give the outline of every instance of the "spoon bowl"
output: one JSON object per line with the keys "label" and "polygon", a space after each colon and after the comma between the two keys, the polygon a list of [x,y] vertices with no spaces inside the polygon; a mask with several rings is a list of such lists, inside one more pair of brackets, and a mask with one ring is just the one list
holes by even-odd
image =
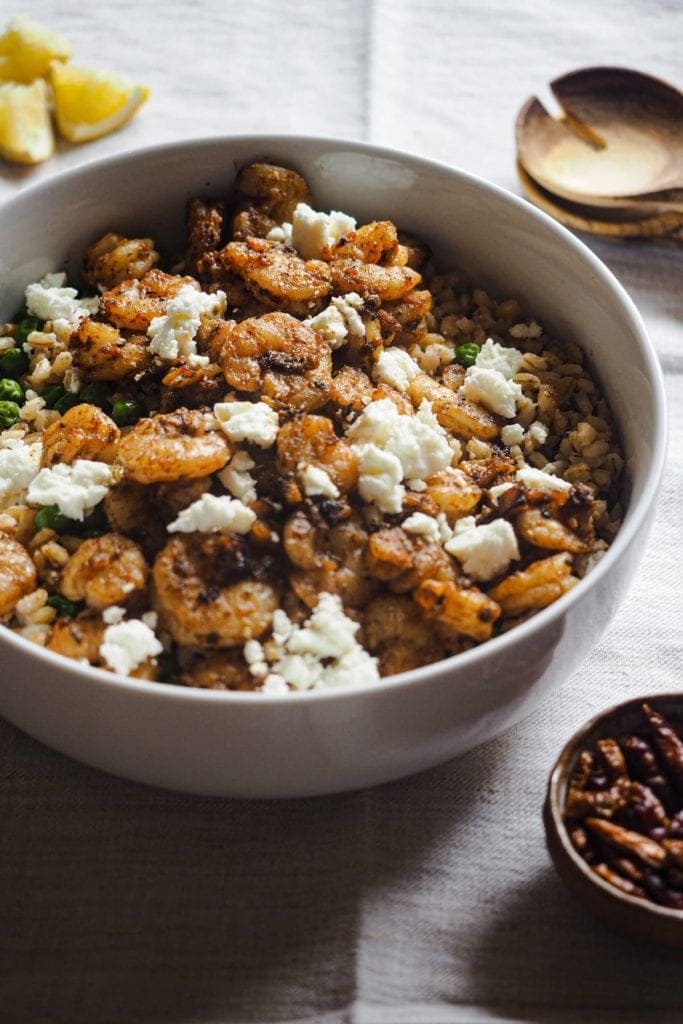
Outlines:
{"label": "spoon bowl", "polygon": [[676,88],[654,77],[627,69],[598,67],[579,70],[554,79],[549,85],[564,114],[560,119],[551,116],[536,97],[529,98],[518,115],[516,129],[518,156],[528,174],[546,190],[568,201],[599,207],[650,207],[654,215],[671,211],[683,211],[683,94]]}

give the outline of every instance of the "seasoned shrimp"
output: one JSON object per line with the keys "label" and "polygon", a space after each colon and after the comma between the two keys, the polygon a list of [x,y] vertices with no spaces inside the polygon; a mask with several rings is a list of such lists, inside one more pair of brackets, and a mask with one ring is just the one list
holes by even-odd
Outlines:
{"label": "seasoned shrimp", "polygon": [[579,581],[571,575],[570,561],[568,554],[562,553],[532,563],[525,569],[512,573],[490,591],[490,597],[497,602],[506,616],[517,616],[543,608],[552,603]]}
{"label": "seasoned shrimp", "polygon": [[368,264],[356,259],[339,259],[330,265],[334,292],[343,294],[357,292],[364,296],[375,295],[382,301],[400,300],[423,280],[419,273],[407,267],[385,266],[374,264]]}
{"label": "seasoned shrimp", "polygon": [[305,261],[292,250],[284,248],[278,243],[258,238],[249,237],[245,242],[231,242],[217,254],[223,267],[241,278],[252,295],[262,304],[302,317],[313,315],[321,309],[325,299],[332,291],[330,267],[325,262],[318,260]]}
{"label": "seasoned shrimp", "polygon": [[43,434],[43,442],[41,463],[42,467],[50,467],[58,463],[72,464],[76,459],[87,459],[110,463],[115,459],[120,433],[119,428],[99,407],[84,403],[67,410],[61,418],[46,428]]}
{"label": "seasoned shrimp", "polygon": [[[106,626],[100,614],[90,611],[84,611],[74,618],[57,619],[49,642],[47,646],[49,650],[78,661],[87,660],[92,666],[110,669],[104,662],[100,654],[100,647],[103,642]],[[148,659],[128,674],[133,678],[155,680],[158,675],[158,667],[154,659]]]}
{"label": "seasoned shrimp", "polygon": [[190,274],[201,276],[203,269],[203,262],[206,255],[220,247],[223,219],[223,203],[218,201],[206,202],[196,198],[188,201],[186,208],[186,233],[188,241],[185,262],[186,269]]}
{"label": "seasoned shrimp", "polygon": [[262,163],[253,163],[242,169],[236,178],[237,211],[233,221],[233,235],[235,239],[245,239],[250,236],[263,237],[274,227],[284,222],[291,222],[295,207],[299,202],[310,204],[312,197],[305,179],[295,171],[280,166]]}
{"label": "seasoned shrimp", "polygon": [[199,285],[193,278],[170,275],[156,269],[151,269],[139,280],[126,280],[103,294],[100,300],[101,307],[108,321],[116,327],[129,330],[146,332],[152,320],[165,314],[168,301],[177,295],[183,285],[192,285],[199,290]]}
{"label": "seasoned shrimp", "polygon": [[0,617],[6,617],[12,614],[18,601],[35,588],[37,577],[36,568],[29,554],[21,544],[0,533]]}
{"label": "seasoned shrimp", "polygon": [[431,617],[457,635],[483,642],[492,636],[493,626],[502,613],[499,605],[476,587],[462,587],[455,581],[448,581],[429,579],[422,582],[413,596],[417,604],[427,616]]}
{"label": "seasoned shrimp", "polygon": [[[208,542],[200,533],[173,537],[156,558],[153,570],[154,604],[162,622],[175,641],[184,645],[216,648],[236,645],[263,635],[271,624],[273,614],[279,603],[278,593],[269,583],[256,579],[245,579],[233,582],[224,561],[216,551],[216,542]],[[229,547],[232,539],[220,537],[217,541]]]}
{"label": "seasoned shrimp", "polygon": [[372,398],[373,385],[365,372],[356,366],[345,365],[333,376],[330,387],[329,398],[333,405],[340,409],[350,409],[354,411],[361,411]]}
{"label": "seasoned shrimp", "polygon": [[482,493],[481,488],[459,469],[449,467],[428,479],[425,494],[435,502],[439,510],[445,513],[451,520],[471,513],[476,507],[479,502]]}
{"label": "seasoned shrimp", "polygon": [[368,542],[367,555],[368,572],[373,578],[385,582],[393,592],[402,593],[412,590],[427,578],[450,580],[454,578],[455,572],[452,561],[439,543],[409,534],[398,527],[388,527],[371,534]]}
{"label": "seasoned shrimp", "polygon": [[316,332],[286,313],[274,312],[260,317],[247,319],[238,324],[227,322],[216,330],[215,345],[220,346],[219,361],[228,384],[240,391],[253,392],[260,390],[263,396],[271,399],[278,407],[311,411],[322,407],[327,400],[331,379],[331,349]]}
{"label": "seasoned shrimp", "polygon": [[206,476],[223,468],[231,458],[232,448],[223,433],[207,429],[204,415],[201,410],[181,408],[174,412],[140,420],[120,443],[119,458],[127,477],[144,484],[172,482],[182,478],[189,479]]}
{"label": "seasoned shrimp", "polygon": [[113,531],[126,535],[138,543],[148,558],[153,558],[163,546],[167,539],[165,524],[162,517],[150,514],[151,489],[133,480],[124,479],[115,486],[110,487],[104,499],[104,509],[109,523]]}
{"label": "seasoned shrimp", "polygon": [[362,608],[376,594],[378,587],[376,582],[368,578],[364,558],[368,535],[357,516],[332,527],[313,523],[307,515],[301,511],[294,514],[286,523],[283,534],[283,545],[289,560],[296,568],[289,578],[291,587],[299,598],[310,608],[314,608],[322,591],[338,595],[346,608]]}
{"label": "seasoned shrimp", "polygon": [[98,286],[103,289],[110,289],[129,279],[139,279],[159,262],[159,254],[154,247],[154,241],[149,238],[128,239],[110,231],[92,244],[86,251],[84,259],[84,281],[91,286]]}
{"label": "seasoned shrimp", "polygon": [[375,221],[361,227],[345,235],[336,246],[324,253],[324,257],[334,261],[341,259],[350,259],[359,260],[367,264],[377,264],[384,261],[390,261],[396,251],[398,244],[397,229],[391,221]]}
{"label": "seasoned shrimp", "polygon": [[213,363],[207,366],[191,367],[185,364],[174,366],[166,373],[161,382],[160,411],[167,412],[185,406],[195,407],[210,406],[221,400],[225,392],[225,383],[220,367]]}
{"label": "seasoned shrimp", "polygon": [[362,613],[363,634],[368,650],[378,658],[380,674],[386,676],[416,668],[444,658],[446,652],[431,624],[425,618],[410,596],[392,595],[380,595],[371,601]]}
{"label": "seasoned shrimp", "polygon": [[239,649],[216,650],[196,659],[179,674],[178,680],[182,685],[215,690],[235,690],[248,691],[256,689],[261,683],[251,675]]}
{"label": "seasoned shrimp", "polygon": [[70,600],[77,601],[84,600],[89,608],[97,610],[125,602],[133,593],[145,587],[149,572],[144,555],[136,543],[121,534],[109,533],[98,537],[85,540],[68,560],[62,574],[60,586],[62,594]]}
{"label": "seasoned shrimp", "polygon": [[517,530],[523,539],[534,546],[549,550],[565,551],[577,554],[586,552],[589,548],[577,535],[556,519],[552,518],[545,510],[533,508],[521,511],[516,517],[515,524]]}
{"label": "seasoned shrimp", "polygon": [[149,339],[143,334],[134,334],[124,335],[119,329],[108,324],[97,322],[88,318],[81,321],[77,330],[72,336],[70,343],[74,364],[85,373],[90,381],[111,381],[120,380],[146,369],[151,364],[152,358],[149,349]]}
{"label": "seasoned shrimp", "polygon": [[391,338],[394,342],[404,345],[412,344],[421,340],[427,332],[427,323],[426,318],[430,311],[432,302],[431,292],[423,290],[415,290],[410,292],[402,299],[396,302],[385,304],[378,312],[378,316],[385,339]]}
{"label": "seasoned shrimp", "polygon": [[277,467],[280,473],[296,475],[302,467],[313,466],[324,470],[341,493],[347,493],[356,485],[358,477],[357,459],[346,441],[337,437],[332,422],[325,416],[301,415],[287,422],[280,428],[277,439]]}
{"label": "seasoned shrimp", "polygon": [[481,440],[491,440],[498,435],[500,420],[481,406],[465,398],[457,392],[437,382],[427,374],[419,374],[411,380],[408,391],[411,399],[417,407],[426,398],[431,404],[433,413],[444,428],[463,439],[477,438]]}

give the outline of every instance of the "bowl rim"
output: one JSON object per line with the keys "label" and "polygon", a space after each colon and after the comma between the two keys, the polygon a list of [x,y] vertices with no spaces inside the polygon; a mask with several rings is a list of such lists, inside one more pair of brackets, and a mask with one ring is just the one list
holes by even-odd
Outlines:
{"label": "bowl rim", "polygon": [[581,601],[614,565],[642,527],[657,496],[665,461],[668,426],[666,397],[661,367],[635,303],[610,269],[581,240],[527,200],[490,181],[449,164],[402,150],[349,138],[293,133],[248,133],[194,137],[142,147],[89,160],[26,187],[0,206],[0,214],[8,207],[39,198],[54,187],[102,169],[184,150],[252,144],[256,153],[283,145],[305,148],[310,142],[396,161],[442,174],[488,193],[521,212],[587,263],[594,277],[608,289],[626,317],[639,344],[654,395],[653,414],[655,440],[638,502],[629,502],[620,530],[604,555],[580,583],[530,619],[472,649],[431,664],[386,677],[376,682],[360,682],[328,689],[294,690],[280,696],[259,691],[222,691],[180,686],[170,683],[136,679],[73,661],[39,646],[7,628],[0,629],[0,645],[6,644],[46,665],[81,678],[140,697],[174,697],[180,701],[269,706],[344,700],[350,697],[378,695],[388,689],[402,689],[420,685],[454,670],[473,669],[489,656],[514,645],[562,617],[577,601]]}
{"label": "bowl rim", "polygon": [[638,710],[643,703],[659,702],[663,700],[676,700],[680,703],[683,715],[683,691],[665,691],[634,698],[614,705],[595,715],[582,726],[576,730],[563,747],[549,775],[547,789],[546,803],[555,838],[560,844],[563,854],[586,881],[595,885],[605,896],[626,907],[634,914],[645,915],[653,914],[659,918],[683,929],[683,911],[662,906],[650,900],[646,900],[622,892],[597,875],[575,849],[571,842],[563,819],[564,791],[569,778],[572,763],[588,735],[598,730],[612,718],[633,709]]}

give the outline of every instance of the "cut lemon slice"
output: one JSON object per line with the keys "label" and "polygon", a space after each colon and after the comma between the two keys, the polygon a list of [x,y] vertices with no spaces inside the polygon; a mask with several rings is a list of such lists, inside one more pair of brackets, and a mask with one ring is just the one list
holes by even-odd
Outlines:
{"label": "cut lemon slice", "polygon": [[10,83],[0,84],[0,156],[11,161],[24,164],[35,164],[48,159],[54,153],[55,143],[49,109],[48,97],[49,93],[47,83],[42,79],[38,79],[29,85]]}
{"label": "cut lemon slice", "polygon": [[59,133],[69,141],[78,143],[98,138],[118,129],[127,123],[150,94],[148,89],[114,73],[55,63],[49,71],[54,94],[55,115]]}
{"label": "cut lemon slice", "polygon": [[0,38],[0,81],[9,81],[21,83],[30,83],[35,79],[47,75],[52,62],[69,60],[72,52],[71,44],[64,38],[50,31],[37,23],[27,16],[20,15],[13,18],[9,23],[6,31]]}

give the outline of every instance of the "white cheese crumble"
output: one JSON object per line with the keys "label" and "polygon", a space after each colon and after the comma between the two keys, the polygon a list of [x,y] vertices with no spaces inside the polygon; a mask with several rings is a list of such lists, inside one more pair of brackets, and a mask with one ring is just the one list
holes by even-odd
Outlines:
{"label": "white cheese crumble", "polygon": [[200,326],[202,316],[219,316],[226,310],[226,296],[224,292],[218,291],[212,294],[205,293],[190,284],[183,284],[173,298],[169,300],[165,315],[153,318],[149,326],[147,333],[151,340],[150,351],[164,360],[173,361],[181,357],[187,359],[190,366],[203,366],[209,363],[208,357],[197,355],[195,336]]}
{"label": "white cheese crumble", "polygon": [[527,431],[529,438],[538,446],[542,446],[548,438],[548,428],[539,420],[532,422]]}
{"label": "white cheese crumble", "polygon": [[84,519],[85,513],[91,511],[105,496],[113,478],[110,466],[104,463],[92,460],[77,459],[71,465],[61,464],[42,469],[30,483],[27,494],[28,504],[45,506],[56,505],[61,513],[71,519],[80,521]]}
{"label": "white cheese crumble", "polygon": [[102,611],[102,620],[107,625],[111,625],[119,623],[125,618],[125,609],[119,606],[114,605],[106,608]]}
{"label": "white cheese crumble", "polygon": [[339,497],[340,493],[338,489],[326,471],[319,467],[311,465],[306,465],[301,471],[301,479],[306,496],[314,496],[318,495],[328,498],[335,499]]}
{"label": "white cheese crumble", "polygon": [[205,492],[201,497],[186,508],[180,511],[177,517],[167,528],[169,533],[178,532],[186,533],[222,530],[230,533],[247,534],[258,516],[240,500],[227,496],[216,496]]}
{"label": "white cheese crumble", "polygon": [[266,235],[267,240],[278,241],[288,246],[292,246],[292,224],[289,222],[285,222],[270,229]]}
{"label": "white cheese crumble", "polygon": [[402,393],[406,392],[411,381],[421,373],[420,367],[405,350],[397,347],[385,349],[381,352],[373,369],[374,378]]}
{"label": "white cheese crumble", "polygon": [[501,430],[501,439],[504,445],[509,446],[519,445],[522,443],[524,436],[524,430],[520,423],[515,423],[513,424],[505,425]]}
{"label": "white cheese crumble", "polygon": [[[318,602],[309,619],[299,626],[293,624],[283,610],[275,611],[273,618],[273,639],[266,646],[271,664],[263,686],[263,692],[282,693],[286,684],[295,689],[305,690],[356,684],[360,682],[379,682],[379,675],[376,659],[370,656],[355,639],[360,625],[346,616],[339,596],[321,592]],[[252,647],[244,656],[253,659],[257,653]]]}
{"label": "white cheese crumble", "polygon": [[327,307],[314,317],[304,320],[304,324],[317,331],[330,347],[335,350],[341,347],[349,337],[365,338],[365,326],[359,312],[364,306],[364,299],[357,292],[351,292],[341,296],[333,297]]}
{"label": "white cheese crumble", "polygon": [[488,338],[478,353],[475,365],[479,368],[497,370],[507,379],[512,378],[521,368],[524,358],[524,354],[514,347],[505,347],[496,342],[492,338]]}
{"label": "white cheese crumble", "polygon": [[254,468],[255,464],[248,454],[242,451],[237,451],[227,466],[217,473],[218,479],[234,497],[239,499],[246,504],[250,504],[257,499],[256,480],[249,471]]}
{"label": "white cheese crumble", "polygon": [[66,273],[47,274],[40,282],[29,284],[25,291],[25,300],[28,313],[44,321],[52,321],[56,334],[69,333],[76,329],[80,321],[98,310],[99,304],[97,299],[77,299],[77,290],[66,286]]}
{"label": "white cheese crumble", "polygon": [[291,243],[304,259],[320,258],[325,252],[338,243],[341,237],[356,229],[356,222],[354,218],[340,211],[332,211],[328,214],[316,211],[304,203],[298,203],[293,213]]}
{"label": "white cheese crumble", "polygon": [[476,365],[468,368],[461,392],[469,400],[480,403],[492,412],[507,418],[515,417],[517,400],[522,397],[522,387],[514,381],[506,379],[504,375],[495,369],[482,368]]}
{"label": "white cheese crumble", "polygon": [[514,484],[510,482],[506,482],[489,488],[488,493],[493,504],[497,506],[501,495],[514,486]]}
{"label": "white cheese crumble", "polygon": [[273,446],[279,430],[279,418],[277,412],[263,401],[254,402],[242,401],[218,403],[214,406],[213,412],[222,431],[234,442],[244,441],[255,444],[264,449]]}
{"label": "white cheese crumble", "polygon": [[[136,619],[122,621],[115,616],[112,623],[105,629],[99,651],[100,655],[107,665],[119,674],[127,676],[149,658],[155,657],[162,652],[163,647],[151,628],[143,621]],[[106,609],[103,615],[104,622],[111,621],[104,617],[107,611],[117,613],[123,610],[116,608]]]}
{"label": "white cheese crumble", "polygon": [[531,489],[567,491],[571,489],[572,484],[566,480],[530,466],[525,466],[517,470],[516,475],[516,479],[525,486]]}
{"label": "white cheese crumble", "polygon": [[415,512],[402,523],[403,530],[407,532],[418,536],[422,536],[431,541],[440,541],[441,537],[441,532],[439,528],[439,524],[435,518],[419,512]]}
{"label": "white cheese crumble", "polygon": [[402,465],[397,456],[373,443],[365,443],[352,446],[358,461],[359,476],[358,487],[361,498],[368,503],[374,503],[382,512],[395,514],[401,511],[405,490],[401,482],[403,475]]}
{"label": "white cheese crumble", "polygon": [[467,575],[478,581],[487,581],[505,571],[512,560],[520,557],[517,540],[513,528],[507,521],[499,520],[478,526],[474,524],[474,517],[466,517],[471,522],[462,524],[455,534],[444,546],[446,551],[458,559]]}
{"label": "white cheese crumble", "polygon": [[26,445],[19,439],[12,439],[11,443],[7,440],[0,449],[0,507],[20,501],[25,490],[31,483],[40,471],[41,445]]}

